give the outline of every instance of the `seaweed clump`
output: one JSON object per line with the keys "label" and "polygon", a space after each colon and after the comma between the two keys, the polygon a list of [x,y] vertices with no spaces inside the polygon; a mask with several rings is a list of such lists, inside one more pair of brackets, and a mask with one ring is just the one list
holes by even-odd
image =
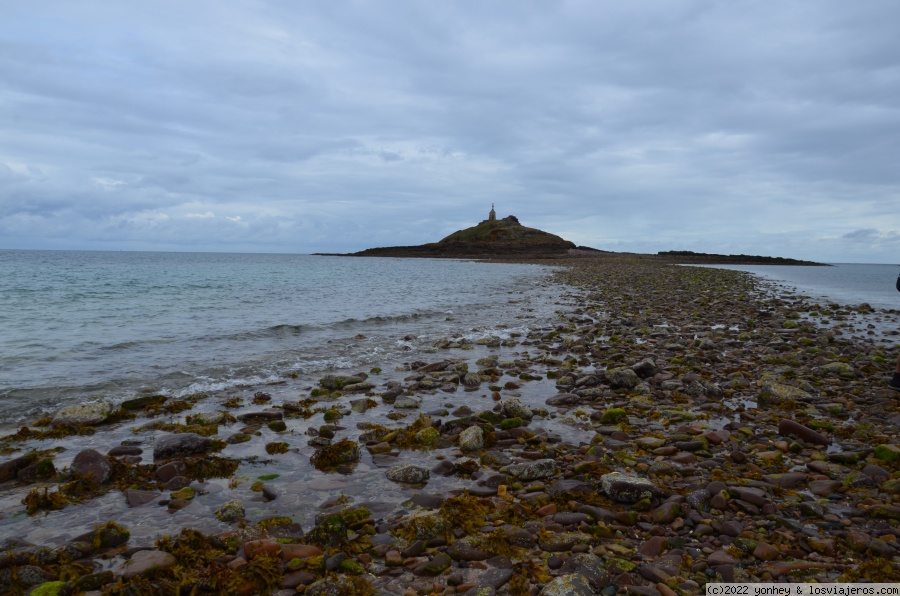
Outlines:
{"label": "seaweed clump", "polygon": [[358,553],[365,552],[372,547],[370,536],[375,534],[374,521],[369,510],[365,507],[343,508],[335,513],[326,514],[304,537],[309,543],[326,548],[336,548],[348,553]]}
{"label": "seaweed clump", "polygon": [[[164,537],[156,542],[156,548],[172,554],[178,563],[165,578],[158,578],[153,582],[155,591],[145,592],[138,589],[136,593],[150,593],[187,594],[205,591],[221,593],[265,594],[274,592],[283,578],[280,558],[268,555],[258,555],[237,570],[228,567],[220,556],[227,553],[227,546],[215,537],[211,537],[186,527],[176,538]],[[139,588],[131,582],[113,587],[120,592],[109,593],[124,593],[127,588]]]}

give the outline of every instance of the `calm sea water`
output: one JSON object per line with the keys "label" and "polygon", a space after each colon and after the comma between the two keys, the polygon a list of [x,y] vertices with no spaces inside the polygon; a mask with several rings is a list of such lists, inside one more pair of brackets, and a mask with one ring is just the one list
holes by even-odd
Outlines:
{"label": "calm sea water", "polygon": [[751,272],[776,283],[794,288],[800,293],[814,299],[833,302],[844,305],[858,305],[865,302],[877,309],[900,309],[900,295],[895,286],[900,269],[897,265],[873,264],[838,264],[828,267],[790,266],[761,265],[757,266],[719,266],[725,268]]}
{"label": "calm sea water", "polygon": [[272,382],[292,373],[303,375],[329,370],[384,365],[428,348],[437,337],[489,330],[502,336],[516,330],[491,328],[498,321],[512,321],[531,297],[550,308],[552,287],[545,282],[549,267],[442,260],[328,257],[303,255],[0,250],[0,424],[16,423],[73,403],[101,395],[119,401],[147,392],[178,395]]}

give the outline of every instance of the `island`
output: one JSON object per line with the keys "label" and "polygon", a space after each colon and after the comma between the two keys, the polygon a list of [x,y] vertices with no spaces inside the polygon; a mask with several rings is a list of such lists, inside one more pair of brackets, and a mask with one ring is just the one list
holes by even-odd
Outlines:
{"label": "island", "polygon": [[489,260],[539,260],[569,258],[591,258],[627,255],[632,257],[670,263],[693,264],[785,265],[826,266],[821,263],[780,257],[699,253],[688,251],[663,251],[656,254],[621,253],[577,245],[554,234],[537,229],[523,226],[514,214],[498,220],[493,203],[487,218],[474,226],[457,231],[436,242],[413,246],[400,246],[369,248],[355,253],[313,253],[322,256],[388,257],[407,258],[455,258]]}

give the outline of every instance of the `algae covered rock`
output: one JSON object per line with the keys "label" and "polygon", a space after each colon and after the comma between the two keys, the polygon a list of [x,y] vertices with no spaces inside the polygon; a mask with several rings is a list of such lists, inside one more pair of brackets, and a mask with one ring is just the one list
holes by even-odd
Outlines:
{"label": "algae covered rock", "polygon": [[557,471],[557,465],[555,460],[551,459],[541,459],[530,462],[508,466],[506,471],[509,475],[517,477],[520,481],[528,481],[552,477],[556,475]]}
{"label": "algae covered rock", "polygon": [[238,500],[228,500],[220,508],[215,511],[215,515],[219,520],[227,523],[231,523],[243,518],[245,515],[245,509],[242,501]]}
{"label": "algae covered rock", "polygon": [[511,418],[518,418],[526,420],[530,420],[534,415],[531,409],[523,403],[517,398],[509,398],[504,401],[503,408],[505,415]]}
{"label": "algae covered rock", "polygon": [[358,444],[345,439],[332,445],[325,446],[317,450],[310,458],[311,463],[318,469],[324,471],[331,470],[343,465],[353,464],[358,462],[361,456],[361,450]]}
{"label": "algae covered rock", "polygon": [[212,440],[195,433],[180,433],[176,434],[169,434],[158,439],[154,445],[154,460],[158,460],[189,455],[201,454],[213,450],[214,446]]}
{"label": "algae covered rock", "polygon": [[619,368],[607,371],[606,375],[610,385],[614,388],[634,389],[640,382],[640,378],[634,370],[630,368]]}
{"label": "algae covered rock", "polygon": [[326,375],[319,381],[319,385],[330,390],[340,390],[349,385],[359,384],[365,380],[361,376],[351,375]]}
{"label": "algae covered rock", "polygon": [[618,472],[612,472],[601,477],[601,490],[611,499],[618,502],[633,503],[656,496],[661,496],[665,493],[651,481],[645,478],[625,474]]}
{"label": "algae covered rock", "polygon": [[422,484],[428,481],[430,477],[430,471],[426,468],[410,464],[405,464],[390,468],[386,473],[386,477],[393,482],[408,484]]}
{"label": "algae covered rock", "polygon": [[586,577],[578,573],[574,573],[558,577],[546,584],[540,593],[540,596],[593,596],[595,593]]}
{"label": "algae covered rock", "polygon": [[98,400],[98,401],[68,406],[61,409],[53,416],[52,425],[93,425],[101,423],[106,420],[112,411],[113,407],[110,401],[104,400]]}
{"label": "algae covered rock", "polygon": [[481,428],[477,426],[472,426],[462,431],[459,436],[459,447],[464,452],[470,452],[479,450],[484,447],[484,434]]}

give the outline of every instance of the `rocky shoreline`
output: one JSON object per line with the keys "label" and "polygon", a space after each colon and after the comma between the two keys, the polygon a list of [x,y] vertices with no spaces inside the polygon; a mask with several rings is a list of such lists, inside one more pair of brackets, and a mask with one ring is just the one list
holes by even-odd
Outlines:
{"label": "rocky shoreline", "polygon": [[[897,312],[814,303],[801,297],[776,294],[746,273],[675,266],[656,260],[606,256],[565,261],[558,279],[573,290],[554,325],[519,338],[444,339],[426,359],[403,363],[394,370],[325,375],[298,397],[279,387],[258,388],[244,399],[209,394],[173,401],[155,395],[114,406],[103,401],[62,412],[0,439],[0,493],[8,519],[52,522],[101,502],[121,514],[61,543],[32,543],[7,535],[0,558],[0,590],[13,594],[171,594],[180,593],[295,594],[696,594],[709,582],[900,582],[900,401],[884,384],[895,362],[895,348],[873,323],[897,325]],[[163,536],[151,541],[124,520],[141,511]],[[164,520],[195,514],[195,525],[167,533]],[[291,493],[315,482],[322,498],[290,500]],[[249,464],[274,473],[246,476]],[[135,438],[121,441],[123,428]]]}

